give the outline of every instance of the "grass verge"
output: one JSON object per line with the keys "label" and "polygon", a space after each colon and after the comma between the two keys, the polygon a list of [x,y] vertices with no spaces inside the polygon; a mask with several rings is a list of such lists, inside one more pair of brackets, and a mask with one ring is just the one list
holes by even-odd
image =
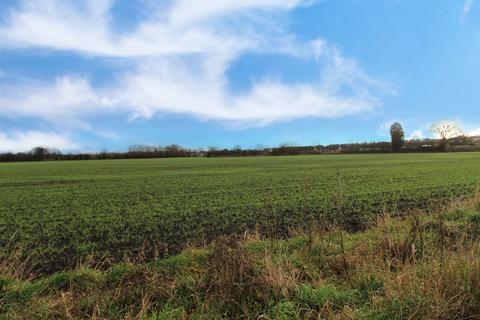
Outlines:
{"label": "grass verge", "polygon": [[263,239],[258,236],[246,236],[242,240],[224,236],[208,247],[187,249],[178,255],[146,264],[124,263],[102,269],[101,264],[86,263],[74,269],[40,277],[32,276],[28,267],[33,261],[20,260],[16,254],[0,260],[0,319],[277,319],[480,319],[480,207],[478,198],[452,207],[441,213],[421,214],[413,213],[402,218],[383,216],[367,230],[351,234],[331,224],[311,233],[282,240]]}

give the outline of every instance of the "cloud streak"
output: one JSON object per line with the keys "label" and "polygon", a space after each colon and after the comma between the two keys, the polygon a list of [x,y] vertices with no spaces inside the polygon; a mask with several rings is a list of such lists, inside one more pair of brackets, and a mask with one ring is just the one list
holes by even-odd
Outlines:
{"label": "cloud streak", "polygon": [[464,3],[460,17],[460,23],[465,23],[468,19],[470,12],[475,3],[475,0],[465,0]]}
{"label": "cloud streak", "polygon": [[63,151],[77,149],[81,146],[73,142],[64,135],[57,134],[52,132],[32,131],[13,131],[15,132],[5,133],[0,132],[0,152],[24,152],[32,149],[38,146],[43,146],[48,147],[53,146]]}
{"label": "cloud streak", "polygon": [[[20,8],[11,12],[6,19],[6,24],[0,27],[0,47],[12,47],[17,48],[36,47],[79,52],[83,54],[118,57],[134,57],[214,52],[220,48],[224,50],[239,50],[260,45],[255,41],[259,38],[248,32],[240,32],[232,22],[226,23],[223,19],[230,14],[238,12],[267,12],[284,11],[306,2],[302,0],[288,0],[230,1],[222,0],[176,1],[168,8],[152,14],[152,18],[139,24],[135,29],[123,34],[115,33],[111,27],[112,17],[110,13],[115,0],[86,0],[82,1],[60,0],[26,0],[21,3]],[[251,29],[258,22],[253,15],[243,15],[241,23]]]}
{"label": "cloud streak", "polygon": [[2,86],[0,89],[0,107],[3,116],[16,117],[30,117],[44,120],[58,127],[73,124],[77,127],[83,127],[88,126],[80,120],[85,116],[99,111],[111,107],[113,103],[93,89],[90,84],[85,78],[68,76],[57,77],[54,82],[50,83],[28,82],[22,85],[8,86]]}
{"label": "cloud streak", "polygon": [[[276,122],[308,117],[335,118],[371,111],[381,106],[381,101],[374,92],[385,92],[385,85],[367,74],[354,59],[345,58],[337,48],[323,39],[306,42],[299,41],[282,26],[275,16],[303,5],[309,5],[313,1],[295,0],[252,0],[232,1],[224,0],[172,1],[170,5],[151,13],[150,17],[127,32],[115,32],[112,26],[114,0],[86,0],[82,1],[54,0],[24,0],[20,6],[9,14],[4,25],[0,25],[0,48],[8,49],[45,48],[104,58],[128,59],[134,65],[115,75],[116,82],[98,87],[93,85],[82,75],[59,75],[50,82],[28,83],[0,88],[0,106],[3,116],[34,117],[50,123],[66,122],[88,127],[86,117],[115,112],[127,113],[131,119],[153,117],[158,114],[184,114],[203,120],[213,120],[237,124],[260,126]],[[279,54],[324,66],[318,73],[317,80],[308,82],[294,82],[263,75],[245,93],[232,92],[229,85],[228,70],[235,61],[246,53],[263,54]]]}
{"label": "cloud streak", "polygon": [[410,140],[422,139],[424,138],[424,134],[422,130],[416,130],[412,132],[411,133],[407,139]]}

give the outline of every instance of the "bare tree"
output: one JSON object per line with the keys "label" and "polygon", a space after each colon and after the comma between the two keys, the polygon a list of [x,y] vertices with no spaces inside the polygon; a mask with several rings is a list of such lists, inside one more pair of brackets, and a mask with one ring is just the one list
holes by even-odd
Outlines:
{"label": "bare tree", "polygon": [[266,147],[265,146],[261,144],[257,144],[255,147],[255,150],[259,151],[263,151]]}
{"label": "bare tree", "polygon": [[430,131],[438,135],[441,139],[441,146],[444,151],[446,147],[448,139],[466,135],[460,127],[455,121],[448,120],[444,120],[439,122],[432,125]]}

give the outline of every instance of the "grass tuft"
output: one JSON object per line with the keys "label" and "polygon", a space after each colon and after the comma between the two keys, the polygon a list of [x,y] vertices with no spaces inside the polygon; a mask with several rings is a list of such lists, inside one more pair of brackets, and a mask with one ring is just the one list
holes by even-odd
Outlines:
{"label": "grass tuft", "polygon": [[478,202],[470,200],[462,204],[458,203],[447,211],[427,214],[417,212],[399,217],[384,216],[366,230],[349,233],[333,225],[283,240],[263,239],[259,236],[251,237],[221,237],[211,245],[200,248],[190,248],[177,255],[149,263],[128,261],[108,267],[103,263],[88,262],[73,269],[42,277],[32,277],[29,261],[21,261],[18,254],[0,259],[0,319],[238,319],[480,319],[480,212],[477,207]]}

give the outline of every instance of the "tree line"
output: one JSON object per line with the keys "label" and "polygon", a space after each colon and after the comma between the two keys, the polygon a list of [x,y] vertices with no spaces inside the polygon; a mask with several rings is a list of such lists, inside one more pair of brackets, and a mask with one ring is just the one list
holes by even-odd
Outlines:
{"label": "tree line", "polygon": [[391,141],[369,142],[360,143],[301,146],[289,143],[282,144],[277,147],[269,148],[260,146],[250,149],[242,149],[239,145],[230,149],[211,147],[204,149],[197,149],[187,148],[174,144],[166,146],[145,145],[141,144],[130,146],[126,152],[114,152],[104,151],[96,153],[72,153],[64,154],[56,149],[44,147],[37,147],[27,152],[0,154],[0,162],[33,161],[58,160],[91,160],[114,159],[170,158],[175,157],[211,157],[254,156],[279,156],[290,155],[359,153],[420,152],[467,151],[480,151],[480,144],[463,132],[458,124],[452,121],[442,121],[431,126],[431,130],[440,138],[436,139],[416,139],[406,140],[402,125],[397,122],[393,123],[390,128]]}
{"label": "tree line", "polygon": [[433,124],[430,128],[430,131],[438,137],[438,139],[429,139],[405,141],[405,135],[402,125],[398,122],[393,123],[390,128],[391,142],[391,151],[394,152],[411,151],[413,144],[413,149],[417,149],[418,146],[415,147],[415,143],[422,142],[421,150],[430,151],[446,151],[450,147],[454,147],[447,151],[454,151],[463,149],[463,151],[474,150],[478,147],[472,137],[469,136],[460,126],[456,121],[444,120]]}

